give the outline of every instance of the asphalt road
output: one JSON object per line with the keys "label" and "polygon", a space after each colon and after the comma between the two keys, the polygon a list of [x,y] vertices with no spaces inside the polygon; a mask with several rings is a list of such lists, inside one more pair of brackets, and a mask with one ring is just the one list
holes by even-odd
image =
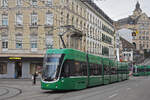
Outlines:
{"label": "asphalt road", "polygon": [[[149,77],[145,76],[147,77],[135,77],[137,78],[132,77],[128,80],[121,82],[103,86],[99,86],[86,89],[78,91],[64,91],[58,92],[41,90],[40,87],[40,82],[38,81],[37,85],[32,85],[32,82],[29,80],[14,80],[10,79],[8,80],[4,79],[0,79],[0,100],[150,100],[150,75]],[[9,94],[8,92],[9,90]],[[19,91],[20,90],[22,91]]]}

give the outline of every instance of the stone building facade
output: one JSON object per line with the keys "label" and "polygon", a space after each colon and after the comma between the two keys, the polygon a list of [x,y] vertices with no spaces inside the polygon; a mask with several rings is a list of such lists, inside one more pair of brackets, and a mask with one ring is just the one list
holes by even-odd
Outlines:
{"label": "stone building facade", "polygon": [[1,18],[0,25],[0,78],[30,78],[32,74],[36,71],[40,71],[42,67],[43,59],[46,49],[51,48],[63,48],[63,46],[59,35],[63,35],[63,38],[67,48],[72,48],[76,49],[93,54],[98,55],[106,55],[107,57],[111,54],[109,52],[113,50],[114,46],[114,29],[112,25],[113,21],[99,8],[90,0],[87,0],[90,2],[84,2],[80,0],[0,0],[0,20]]}
{"label": "stone building facade", "polygon": [[137,63],[141,63],[144,59],[144,53],[145,51],[148,52],[150,51],[150,17],[148,17],[146,13],[142,12],[142,8],[141,10],[140,5],[138,1],[133,12],[133,14],[126,18],[121,19],[116,22],[117,29],[127,28],[133,30],[135,33],[136,31],[136,36],[133,36],[134,53],[134,61]]}
{"label": "stone building facade", "polygon": [[143,53],[144,50],[150,50],[150,19],[147,15],[146,13],[142,12],[142,8],[141,10],[140,5],[138,1],[135,8],[134,12],[133,10],[133,15],[130,16],[126,18],[118,20],[116,23],[117,25],[117,29],[126,28],[131,29],[136,32],[137,30],[137,32],[136,36],[133,36],[133,43],[135,47],[135,51],[136,50],[142,53]]}

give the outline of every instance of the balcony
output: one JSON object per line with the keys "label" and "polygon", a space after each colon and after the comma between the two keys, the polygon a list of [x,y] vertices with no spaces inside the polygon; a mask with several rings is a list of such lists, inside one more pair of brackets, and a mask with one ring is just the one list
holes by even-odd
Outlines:
{"label": "balcony", "polygon": [[17,24],[16,23],[15,28],[23,28],[23,25],[21,24]]}
{"label": "balcony", "polygon": [[36,23],[30,23],[32,24],[28,27],[33,28],[38,28],[38,24]]}
{"label": "balcony", "polygon": [[2,25],[1,24],[0,29],[8,29],[8,25]]}
{"label": "balcony", "polygon": [[47,28],[53,28],[53,25],[47,24],[45,24],[44,27]]}

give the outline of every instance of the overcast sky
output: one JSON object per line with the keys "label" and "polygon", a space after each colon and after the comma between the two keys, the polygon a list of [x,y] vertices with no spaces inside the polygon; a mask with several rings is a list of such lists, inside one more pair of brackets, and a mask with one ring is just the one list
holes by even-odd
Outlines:
{"label": "overcast sky", "polygon": [[100,8],[112,19],[116,21],[117,20],[123,18],[128,17],[128,16],[133,14],[133,10],[135,9],[135,4],[136,6],[137,1],[139,1],[139,2],[141,6],[142,11],[145,12],[150,18],[150,0],[100,0],[95,0],[96,4],[99,5]]}

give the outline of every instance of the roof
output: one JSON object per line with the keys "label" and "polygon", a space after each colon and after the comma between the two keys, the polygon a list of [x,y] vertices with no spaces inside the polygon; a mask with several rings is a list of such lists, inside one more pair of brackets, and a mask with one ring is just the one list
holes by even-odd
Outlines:
{"label": "roof", "polygon": [[114,21],[103,12],[92,0],[86,0],[81,2],[86,2],[87,3],[92,7],[100,14],[112,24],[113,24]]}
{"label": "roof", "polygon": [[137,24],[138,21],[141,16],[142,15],[140,15],[135,18],[135,19],[130,16],[119,20],[117,22],[118,25],[131,24]]}

